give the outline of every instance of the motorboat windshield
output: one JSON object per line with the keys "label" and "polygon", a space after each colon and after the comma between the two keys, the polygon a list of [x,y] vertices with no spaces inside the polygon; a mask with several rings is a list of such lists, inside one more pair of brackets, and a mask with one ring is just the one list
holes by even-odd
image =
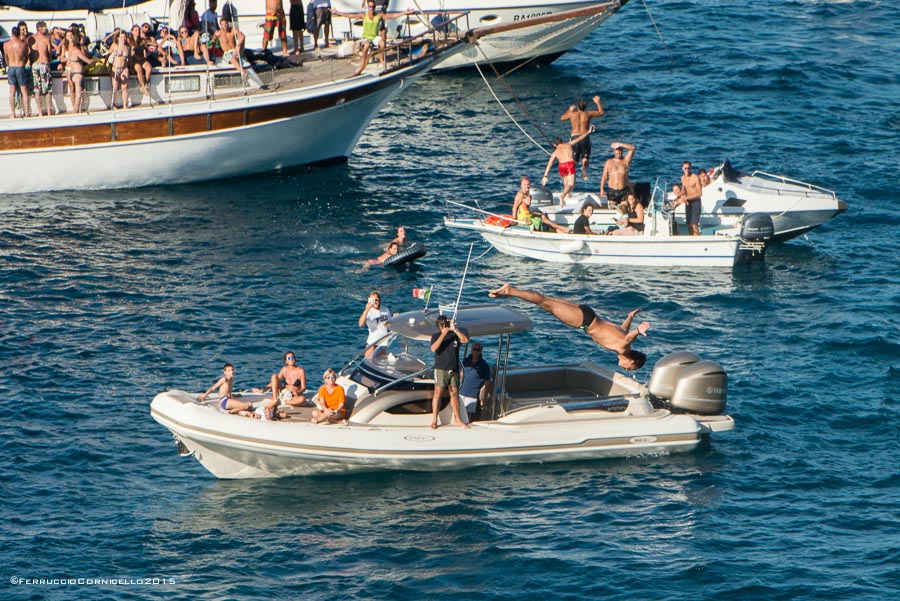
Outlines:
{"label": "motorboat windshield", "polygon": [[[433,387],[433,353],[430,348],[431,336],[437,332],[436,320],[441,315],[453,316],[452,310],[435,308],[407,312],[393,316],[388,324],[390,335],[381,341],[373,352],[359,361],[350,373],[350,379],[373,391],[386,387],[403,390],[415,390]],[[456,313],[456,325],[466,331],[470,337],[500,335],[529,330],[533,325],[531,319],[515,310],[491,304],[460,307]]]}

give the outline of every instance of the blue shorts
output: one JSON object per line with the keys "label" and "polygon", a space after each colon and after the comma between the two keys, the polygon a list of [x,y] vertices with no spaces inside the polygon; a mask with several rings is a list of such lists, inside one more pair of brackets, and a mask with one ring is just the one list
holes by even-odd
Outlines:
{"label": "blue shorts", "polygon": [[27,69],[23,66],[11,66],[7,68],[7,72],[8,82],[10,86],[30,86],[30,78],[27,77]]}
{"label": "blue shorts", "polygon": [[697,225],[699,224],[702,205],[700,197],[695,199],[688,199],[685,208],[685,217],[688,224]]}
{"label": "blue shorts", "polygon": [[219,399],[219,407],[223,410],[227,410],[227,404],[230,399],[230,397],[226,396],[224,396]]}

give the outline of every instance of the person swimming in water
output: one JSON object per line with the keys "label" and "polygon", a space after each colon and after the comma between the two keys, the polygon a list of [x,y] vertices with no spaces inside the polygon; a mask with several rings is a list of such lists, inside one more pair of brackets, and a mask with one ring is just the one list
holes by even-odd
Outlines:
{"label": "person swimming in water", "polygon": [[645,335],[651,326],[649,322],[643,322],[635,329],[631,331],[631,325],[634,318],[642,309],[633,309],[620,326],[598,317],[592,309],[586,305],[577,305],[567,300],[552,298],[534,291],[515,289],[507,283],[488,292],[491,298],[512,296],[534,304],[552,314],[564,324],[581,329],[591,337],[600,346],[617,354],[619,366],[627,370],[636,370],[643,366],[646,360],[646,354],[631,349],[631,345],[639,335]]}

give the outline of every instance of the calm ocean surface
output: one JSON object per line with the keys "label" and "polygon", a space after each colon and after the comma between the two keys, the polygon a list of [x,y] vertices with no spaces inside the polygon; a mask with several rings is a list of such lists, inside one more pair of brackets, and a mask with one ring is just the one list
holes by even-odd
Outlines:
{"label": "calm ocean surface", "polygon": [[[491,468],[464,473],[391,473],[268,481],[217,481],[194,460],[177,457],[170,434],[149,417],[153,395],[170,387],[204,390],[219,375],[223,361],[236,363],[239,388],[263,384],[286,349],[295,351],[316,385],[324,368],[340,366],[365,339],[356,322],[369,290],[380,289],[391,310],[416,308],[409,289],[434,283],[440,301],[454,299],[471,238],[447,232],[439,225],[446,198],[507,207],[523,173],[538,179],[547,158],[503,116],[476,72],[433,76],[418,83],[377,117],[348,164],[195,186],[94,193],[57,193],[0,198],[0,451],[6,458],[0,471],[0,599],[674,599],[896,599],[900,593],[900,371],[898,227],[900,223],[900,8],[895,1],[650,1],[664,48],[641,3],[634,0],[579,47],[550,67],[518,71],[508,83],[550,137],[568,132],[557,118],[576,99],[600,94],[608,115],[598,120],[591,187],[596,187],[609,141],[635,142],[634,178],[675,177],[682,159],[710,167],[727,155],[737,167],[781,173],[837,190],[851,210],[808,236],[770,249],[766,265],[730,270],[647,270],[538,264],[495,254],[476,241],[463,301],[482,300],[488,288],[506,280],[591,305],[615,318],[640,305],[654,328],[638,346],[649,354],[648,368],[667,352],[686,348],[721,363],[730,374],[729,410],[738,426],[692,454],[656,458]],[[614,357],[530,306],[515,304],[536,320],[536,330],[520,338],[513,360],[520,363],[593,359],[613,368]],[[360,270],[401,223],[430,245],[429,256],[407,271]],[[124,584],[11,584],[12,579],[124,579]],[[137,584],[152,577],[168,584]]]}

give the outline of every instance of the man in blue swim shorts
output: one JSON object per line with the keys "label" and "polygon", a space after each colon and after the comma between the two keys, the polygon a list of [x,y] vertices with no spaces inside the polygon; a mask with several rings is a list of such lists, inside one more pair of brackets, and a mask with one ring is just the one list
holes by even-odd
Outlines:
{"label": "man in blue swim shorts", "polygon": [[592,309],[586,305],[577,305],[567,300],[552,298],[533,291],[516,289],[507,284],[488,292],[491,298],[512,296],[534,304],[552,314],[564,324],[581,329],[603,348],[613,351],[618,355],[618,365],[626,370],[636,370],[643,366],[646,360],[646,354],[631,349],[631,344],[640,334],[645,336],[650,327],[650,322],[643,322],[636,329],[631,330],[632,321],[640,309],[633,309],[620,326],[598,317]]}
{"label": "man in blue swim shorts", "polygon": [[15,26],[10,29],[11,38],[3,44],[3,53],[6,64],[9,89],[10,116],[14,118],[16,114],[16,92],[20,93],[22,98],[23,116],[30,117],[30,94],[29,89],[31,83],[27,67],[28,47],[25,41],[21,39],[20,26]]}

